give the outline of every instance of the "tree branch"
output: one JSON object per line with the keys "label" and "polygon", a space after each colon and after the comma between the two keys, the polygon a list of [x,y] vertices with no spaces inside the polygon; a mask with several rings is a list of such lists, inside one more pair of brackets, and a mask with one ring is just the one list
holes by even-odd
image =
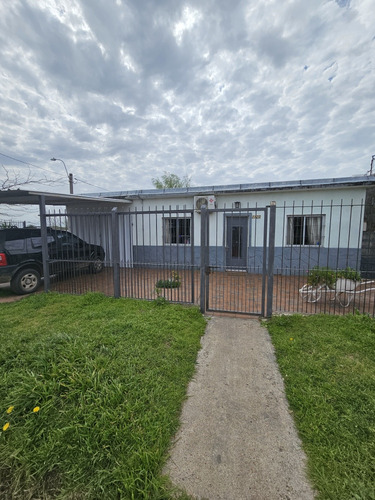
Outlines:
{"label": "tree branch", "polygon": [[39,178],[35,178],[29,168],[28,172],[26,176],[22,176],[13,170],[9,170],[3,165],[1,166],[5,173],[5,178],[0,180],[0,191],[8,190],[13,188],[27,185],[32,184],[39,184],[52,185],[56,183],[60,180],[54,180],[48,179],[45,175]]}

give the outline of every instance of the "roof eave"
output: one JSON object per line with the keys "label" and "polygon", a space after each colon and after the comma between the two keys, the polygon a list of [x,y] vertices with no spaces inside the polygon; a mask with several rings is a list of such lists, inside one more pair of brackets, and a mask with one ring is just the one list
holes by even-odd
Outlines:
{"label": "roof eave", "polygon": [[[219,195],[235,193],[250,193],[276,191],[286,191],[322,189],[335,189],[351,187],[358,187],[375,185],[375,176],[369,176],[365,175],[353,177],[324,179],[261,183],[229,185],[205,186],[168,189],[156,189],[142,190],[124,191],[109,193],[105,193],[106,197],[126,198],[130,200],[139,199],[187,197],[208,194]],[[96,196],[101,197],[103,193],[91,194],[91,196]]]}

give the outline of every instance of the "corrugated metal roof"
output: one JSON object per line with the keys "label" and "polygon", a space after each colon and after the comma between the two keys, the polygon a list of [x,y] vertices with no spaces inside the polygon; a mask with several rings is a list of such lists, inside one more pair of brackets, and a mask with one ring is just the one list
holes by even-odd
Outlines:
{"label": "corrugated metal roof", "polygon": [[108,197],[135,199],[139,198],[144,199],[148,198],[177,197],[188,197],[205,194],[215,194],[246,193],[266,191],[296,190],[315,189],[370,186],[375,184],[375,176],[370,176],[364,175],[350,177],[306,180],[244,184],[226,185],[201,186],[184,188],[135,190],[100,193],[92,193],[88,196],[99,197],[105,196]]}

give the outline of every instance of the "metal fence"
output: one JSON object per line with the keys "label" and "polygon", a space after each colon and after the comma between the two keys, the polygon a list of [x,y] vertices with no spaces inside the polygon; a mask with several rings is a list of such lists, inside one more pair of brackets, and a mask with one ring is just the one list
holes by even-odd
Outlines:
{"label": "metal fence", "polygon": [[29,224],[25,221],[15,221],[11,219],[4,219],[0,220],[0,229],[10,228],[11,227],[24,228],[29,227],[33,227],[33,225],[31,224]]}
{"label": "metal fence", "polygon": [[[104,270],[96,275],[81,269],[73,269],[67,278],[63,275],[55,276],[50,285],[51,290],[73,293],[81,293],[90,290],[97,290],[116,297],[131,297],[151,300],[162,297],[170,301],[193,304],[199,302],[198,286],[199,278],[199,264],[195,257],[194,226],[191,215],[193,210],[168,210],[139,211],[120,213],[116,211],[109,213],[71,214],[51,213],[46,216],[48,226],[64,227],[87,242],[101,246],[105,253]],[[189,240],[183,240],[183,231],[187,239],[187,229],[189,234]]]}
{"label": "metal fence", "polygon": [[374,301],[375,297],[375,274],[374,270],[375,256],[375,228],[372,223],[373,207],[364,203],[351,203],[324,203],[307,206],[303,203],[286,205],[277,207],[276,225],[278,229],[275,246],[275,286],[273,296],[273,312],[289,312],[339,314],[359,312],[375,315]]}
{"label": "metal fence", "polygon": [[372,208],[358,203],[325,203],[306,205],[302,202],[273,206],[253,206],[195,210],[175,207],[105,213],[50,213],[46,215],[46,226],[69,230],[90,244],[100,245],[105,251],[104,270],[95,275],[80,266],[72,266],[69,274],[53,275],[48,289],[72,293],[99,291],[117,297],[131,297],[151,300],[162,297],[170,301],[200,305],[202,310],[240,314],[269,315],[273,312],[288,312],[341,314],[357,311],[375,316],[373,285],[375,254],[375,228],[370,225]]}

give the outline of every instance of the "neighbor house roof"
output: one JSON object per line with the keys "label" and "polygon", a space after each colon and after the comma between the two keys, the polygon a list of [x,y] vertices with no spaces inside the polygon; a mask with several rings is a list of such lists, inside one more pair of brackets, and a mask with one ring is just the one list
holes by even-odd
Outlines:
{"label": "neighbor house roof", "polygon": [[351,187],[359,187],[375,185],[375,176],[362,175],[358,176],[339,178],[305,180],[278,182],[271,182],[246,184],[202,186],[182,188],[164,189],[153,189],[122,191],[99,193],[92,193],[88,196],[97,197],[116,198],[141,199],[165,197],[187,197],[206,194],[216,194],[245,193],[269,191],[300,190]]}

